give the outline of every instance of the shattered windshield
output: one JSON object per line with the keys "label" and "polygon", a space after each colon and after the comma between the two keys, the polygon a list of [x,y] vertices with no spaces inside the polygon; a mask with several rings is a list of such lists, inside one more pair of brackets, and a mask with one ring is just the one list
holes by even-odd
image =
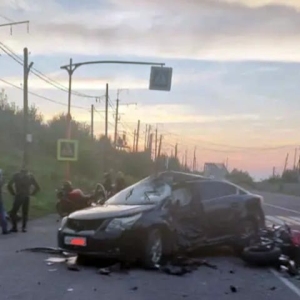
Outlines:
{"label": "shattered windshield", "polygon": [[171,187],[163,181],[154,179],[149,177],[123,190],[108,200],[105,204],[122,205],[141,205],[154,204],[158,203],[167,197],[171,195]]}

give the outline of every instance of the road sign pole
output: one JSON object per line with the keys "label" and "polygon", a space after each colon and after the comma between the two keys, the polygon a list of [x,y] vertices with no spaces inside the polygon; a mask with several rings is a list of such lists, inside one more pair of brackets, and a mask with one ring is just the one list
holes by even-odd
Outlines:
{"label": "road sign pole", "polygon": [[[70,60],[69,68],[68,66],[67,70],[69,77],[68,99],[68,103],[67,122],[67,128],[66,137],[67,139],[71,139],[71,100],[72,82],[73,69],[72,62],[72,57]],[[66,161],[65,172],[65,178],[66,180],[70,180],[70,162],[68,161]]]}
{"label": "road sign pole", "polygon": [[[84,65],[105,64],[118,64],[139,65],[148,65],[155,66],[160,66],[163,70],[164,63],[145,62],[135,61],[117,61],[113,60],[91,61],[78,63],[74,64],[72,63],[72,59],[70,59],[70,63],[69,65],[61,66],[61,69],[66,69],[69,75],[69,87],[68,108],[68,114],[70,118],[71,95],[71,90],[72,76],[74,72],[77,68],[82,66]],[[70,175],[70,167],[68,163],[66,165],[66,178],[69,179]],[[71,130],[70,126],[71,122],[68,121],[67,137],[70,138],[71,134]],[[170,83],[171,85],[170,81],[167,87],[160,87],[160,90],[170,90]],[[107,128],[105,131],[105,135],[107,138]],[[167,68],[170,69],[172,68]],[[107,141],[106,139],[105,142]]]}

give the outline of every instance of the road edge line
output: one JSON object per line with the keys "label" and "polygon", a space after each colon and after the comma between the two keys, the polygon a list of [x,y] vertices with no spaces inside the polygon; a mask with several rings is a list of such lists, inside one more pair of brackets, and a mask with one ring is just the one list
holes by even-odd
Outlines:
{"label": "road edge line", "polygon": [[293,284],[292,282],[285,278],[281,276],[278,272],[273,269],[270,269],[271,273],[273,273],[273,275],[277,278],[286,286],[296,294],[300,298],[300,289]]}
{"label": "road edge line", "polygon": [[274,208],[279,209],[290,212],[292,212],[298,215],[300,214],[300,212],[295,210],[289,209],[279,206],[267,203],[266,201],[264,204],[266,206],[268,206]]}

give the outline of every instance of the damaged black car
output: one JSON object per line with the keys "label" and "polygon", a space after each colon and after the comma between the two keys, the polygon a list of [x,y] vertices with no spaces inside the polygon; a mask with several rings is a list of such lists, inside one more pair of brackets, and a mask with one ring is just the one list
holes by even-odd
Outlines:
{"label": "damaged black car", "polygon": [[102,257],[117,258],[121,260],[139,260],[145,267],[152,268],[160,264],[164,257],[186,253],[196,250],[204,246],[229,245],[239,249],[245,247],[249,238],[257,233],[259,229],[265,227],[265,219],[262,207],[263,198],[229,182],[214,180],[193,174],[177,172],[163,172],[148,177],[116,194],[103,205],[89,208],[75,212],[64,218],[58,231],[58,243],[60,248],[77,254],[79,259],[84,259],[88,257]]}

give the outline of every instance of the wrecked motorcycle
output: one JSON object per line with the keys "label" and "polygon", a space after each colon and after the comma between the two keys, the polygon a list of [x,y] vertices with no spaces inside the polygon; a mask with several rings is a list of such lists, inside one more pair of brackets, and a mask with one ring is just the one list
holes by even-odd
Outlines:
{"label": "wrecked motorcycle", "polygon": [[274,226],[270,228],[266,228],[261,230],[257,238],[257,241],[250,246],[245,248],[242,254],[242,258],[248,263],[253,265],[264,266],[275,266],[279,267],[285,262],[293,261],[296,266],[300,266],[300,232],[292,229],[286,224],[282,226]]}
{"label": "wrecked motorcycle", "polygon": [[66,193],[63,189],[56,189],[56,196],[58,200],[56,204],[56,210],[60,217],[64,217],[76,211],[84,209],[92,206],[99,205],[103,205],[107,199],[107,195],[105,189],[101,184],[97,184],[97,185],[93,193],[88,195],[84,194],[81,189],[74,189],[70,192]]}

